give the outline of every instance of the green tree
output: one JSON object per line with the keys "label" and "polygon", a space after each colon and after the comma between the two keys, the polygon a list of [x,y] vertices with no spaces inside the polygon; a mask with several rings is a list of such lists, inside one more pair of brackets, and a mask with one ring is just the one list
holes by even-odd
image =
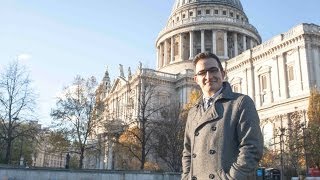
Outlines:
{"label": "green tree", "polygon": [[303,128],[304,128],[303,120],[303,116],[302,112],[296,111],[289,115],[289,120],[287,134],[287,139],[285,143],[288,148],[287,151],[288,149],[287,155],[289,159],[288,159],[291,165],[296,171],[299,175],[299,172],[303,169],[305,169],[305,155],[304,132]]}
{"label": "green tree", "polygon": [[308,152],[309,165],[314,165],[318,163],[319,165],[320,161],[320,91],[316,89],[313,89],[309,98],[309,102],[308,113],[307,113],[309,121],[307,131],[308,141],[307,154]]}

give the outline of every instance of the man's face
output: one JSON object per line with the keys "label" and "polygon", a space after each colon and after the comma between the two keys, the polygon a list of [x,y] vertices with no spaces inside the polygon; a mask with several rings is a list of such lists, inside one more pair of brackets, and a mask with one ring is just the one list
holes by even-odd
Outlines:
{"label": "man's face", "polygon": [[210,97],[216,93],[222,86],[223,80],[225,75],[225,71],[220,71],[218,64],[216,60],[212,58],[209,58],[205,59],[200,59],[197,63],[195,69],[195,74],[194,79],[198,85],[199,85],[202,90],[204,97]]}

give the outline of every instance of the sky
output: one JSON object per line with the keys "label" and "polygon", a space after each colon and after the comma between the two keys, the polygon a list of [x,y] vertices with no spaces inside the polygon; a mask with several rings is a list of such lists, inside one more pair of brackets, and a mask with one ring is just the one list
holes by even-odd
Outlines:
{"label": "sky", "polygon": [[[107,68],[113,80],[119,75],[119,64],[124,64],[125,74],[129,65],[134,73],[140,60],[144,67],[155,68],[156,60],[156,53],[155,42],[159,32],[164,28],[172,9],[174,0],[119,0],[115,1],[105,0],[0,0],[0,71],[12,61],[17,60],[28,68],[35,91],[38,95],[36,113],[41,124],[47,126],[51,124],[50,112],[55,106],[56,97],[64,87],[71,84],[76,74],[86,78],[94,75],[100,83]],[[320,25],[319,0],[300,1],[296,0],[240,0],[250,23],[256,27],[264,41],[284,32],[301,23],[312,23]]]}

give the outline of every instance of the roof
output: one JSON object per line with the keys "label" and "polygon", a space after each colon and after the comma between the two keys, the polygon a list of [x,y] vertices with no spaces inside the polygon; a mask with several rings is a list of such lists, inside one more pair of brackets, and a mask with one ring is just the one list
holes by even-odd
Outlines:
{"label": "roof", "polygon": [[224,5],[233,7],[241,11],[243,11],[243,8],[241,3],[240,0],[176,0],[173,7],[172,12],[173,12],[177,9],[185,5],[192,4],[211,4]]}

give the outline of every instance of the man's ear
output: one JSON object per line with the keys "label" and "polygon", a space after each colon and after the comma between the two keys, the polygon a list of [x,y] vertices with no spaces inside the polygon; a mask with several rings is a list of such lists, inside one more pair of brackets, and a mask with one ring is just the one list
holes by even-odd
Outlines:
{"label": "man's ear", "polygon": [[223,81],[224,80],[226,76],[226,72],[225,71],[221,71],[222,77]]}

